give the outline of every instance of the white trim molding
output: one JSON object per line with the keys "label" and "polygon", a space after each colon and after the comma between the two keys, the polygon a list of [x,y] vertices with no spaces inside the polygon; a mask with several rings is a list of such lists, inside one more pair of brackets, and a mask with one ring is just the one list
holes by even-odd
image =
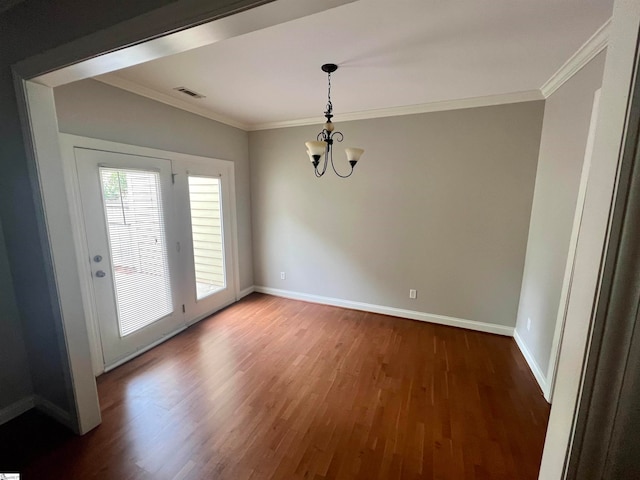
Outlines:
{"label": "white trim molding", "polygon": [[227,307],[235,303],[237,300],[232,299],[201,315],[199,315],[179,328],[165,335],[161,338],[148,345],[147,345],[125,357],[111,364],[104,366],[103,372],[107,373],[143,354],[171,339],[184,331],[191,326]]}
{"label": "white trim molding", "polygon": [[194,105],[186,101],[126,79],[113,73],[109,73],[92,78],[105,84],[133,93],[188,112],[246,131],[249,129],[249,126],[243,123],[226,116],[217,113],[209,109]]}
{"label": "white trim molding", "polygon": [[537,382],[541,389],[545,399],[549,402],[549,391],[547,377],[543,374],[542,370],[520,336],[517,330],[514,330],[513,336],[515,341],[526,361]]}
{"label": "white trim molding", "polygon": [[0,425],[8,422],[21,415],[35,406],[33,395],[29,395],[1,409],[0,410]]}
{"label": "white trim molding", "polygon": [[442,325],[507,336],[513,336],[514,328],[506,326],[498,325],[464,319],[385,306],[316,295],[261,286],[255,286],[254,291],[280,297],[309,302],[340,307],[421,321]]}
{"label": "white trim molding", "polygon": [[[335,120],[341,122],[445,111],[533,101],[546,99],[551,95],[598,54],[606,48],[608,43],[611,20],[609,18],[539,89],[467,98],[439,101],[422,104],[376,109],[340,114]],[[107,73],[92,78],[103,83],[224,124],[246,131],[254,131],[312,125],[319,123],[317,117],[252,124],[245,123],[215,112],[211,109],[195,105],[188,101],[124,78],[116,73]]]}
{"label": "white trim molding", "polygon": [[[103,367],[103,373],[107,373],[141,355],[176,336],[188,328],[189,325],[185,325],[165,335],[152,343],[147,345],[123,358]],[[192,322],[196,324],[196,321]]]}
{"label": "white trim molding", "polygon": [[8,422],[16,418],[31,409],[36,408],[71,429],[75,431],[77,427],[74,423],[71,414],[39,395],[29,395],[0,410],[0,425]]}
{"label": "white trim molding", "polygon": [[33,402],[36,408],[71,429],[75,431],[77,428],[70,413],[64,410],[50,401],[38,395],[33,395]]}
{"label": "white trim molding", "polygon": [[[541,100],[545,100],[539,90],[530,90],[528,91],[492,95],[434,102],[420,104],[370,110],[340,114],[335,117],[334,121],[341,122],[379,118],[395,116],[400,116],[436,112],[500,105]],[[317,116],[289,121],[272,122],[250,125],[248,131],[253,131],[319,124]]]}
{"label": "white trim molding", "polygon": [[255,291],[256,291],[254,286],[250,286],[250,287],[240,290],[238,296],[237,300],[239,300],[249,295]]}
{"label": "white trim molding", "polygon": [[52,49],[17,63],[15,67],[19,77],[31,79],[42,85],[56,87],[191,50],[326,11],[356,1],[352,0],[280,0],[276,2],[228,0],[213,2],[209,0],[192,0],[181,5],[167,5],[150,10],[145,14],[136,16]]}
{"label": "white trim molding", "polygon": [[[189,102],[123,78],[114,73],[110,73],[93,78],[103,83],[174,107],[245,131],[253,131],[301,126],[318,124],[318,118],[314,117],[256,124],[247,124],[217,113],[207,108],[194,105]],[[340,122],[397,116],[482,107],[524,102],[542,100],[543,96],[539,90],[526,91],[477,97],[433,102],[424,104],[368,110],[341,114],[335,118]]]}
{"label": "white trim molding", "polygon": [[605,49],[608,44],[611,21],[611,17],[562,65],[540,89],[540,90],[545,99],[550,96],[597,55]]}

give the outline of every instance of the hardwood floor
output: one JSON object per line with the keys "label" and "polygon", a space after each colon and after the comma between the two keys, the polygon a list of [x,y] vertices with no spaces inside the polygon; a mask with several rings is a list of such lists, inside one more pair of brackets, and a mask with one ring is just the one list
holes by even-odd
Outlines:
{"label": "hardwood floor", "polygon": [[536,479],[550,410],[513,340],[509,338],[396,318],[254,294],[97,380],[104,423],[84,437],[71,436],[35,412],[0,427],[0,468],[18,468],[26,479],[313,479]]}

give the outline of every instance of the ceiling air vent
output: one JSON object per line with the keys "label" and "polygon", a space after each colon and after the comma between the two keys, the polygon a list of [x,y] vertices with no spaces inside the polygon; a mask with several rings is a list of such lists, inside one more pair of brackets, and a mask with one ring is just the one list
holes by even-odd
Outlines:
{"label": "ceiling air vent", "polygon": [[193,98],[199,99],[204,98],[205,98],[205,96],[185,87],[177,87],[173,89],[177,91],[178,91]]}

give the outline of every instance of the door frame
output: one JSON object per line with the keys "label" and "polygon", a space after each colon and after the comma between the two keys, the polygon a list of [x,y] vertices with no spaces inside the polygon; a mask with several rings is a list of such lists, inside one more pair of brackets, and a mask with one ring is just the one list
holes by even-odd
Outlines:
{"label": "door frame", "polygon": [[66,194],[69,200],[69,209],[75,254],[80,282],[80,288],[89,339],[92,369],[95,376],[111,370],[176,335],[192,324],[214,312],[207,313],[187,322],[184,326],[159,340],[111,365],[106,370],[104,366],[103,354],[98,325],[98,318],[92,278],[91,259],[86,234],[86,225],[83,216],[74,147],[163,159],[178,162],[185,162],[214,165],[224,171],[229,179],[230,216],[229,225],[231,232],[231,267],[233,274],[233,283],[231,287],[234,294],[234,301],[238,300],[240,292],[239,266],[234,163],[229,161],[186,154],[68,134],[59,133],[59,141],[65,179]]}
{"label": "door frame", "polygon": [[593,332],[589,347],[590,353],[584,375],[584,381],[576,421],[575,435],[567,467],[567,479],[631,478],[639,469],[637,432],[640,425],[637,406],[640,385],[637,367],[640,363],[640,337],[638,307],[640,299],[640,258],[638,254],[640,242],[640,117],[640,54],[637,50],[636,55],[635,75],[620,168],[618,193],[611,222],[610,245],[604,266],[600,301],[594,315]]}
{"label": "door frame", "polygon": [[543,393],[547,402],[552,403],[561,344],[564,333],[574,272],[579,233],[583,217],[586,193],[593,153],[593,149],[600,101],[601,87],[594,92],[592,110],[587,140],[574,216],[573,224],[563,282],[552,344],[548,369],[546,375],[546,387]]}
{"label": "door frame", "polygon": [[605,65],[592,161],[585,199],[585,208],[576,253],[574,279],[569,299],[564,333],[560,346],[557,376],[539,475],[540,480],[574,478],[567,468],[579,447],[576,436],[581,420],[577,414],[585,391],[586,367],[597,353],[591,348],[602,340],[602,331],[594,327],[598,309],[607,302],[607,291],[603,287],[605,263],[610,248],[615,248],[615,241],[611,245],[612,221],[616,206],[620,175],[628,132],[630,106],[635,81],[637,48],[640,38],[640,17],[639,0],[627,1],[617,0],[614,5],[613,18]]}

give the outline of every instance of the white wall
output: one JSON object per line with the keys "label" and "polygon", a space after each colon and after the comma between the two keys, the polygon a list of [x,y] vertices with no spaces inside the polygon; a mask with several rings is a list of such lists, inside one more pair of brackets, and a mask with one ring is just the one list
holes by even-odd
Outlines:
{"label": "white wall", "polygon": [[241,290],[253,284],[249,165],[247,132],[110,86],[94,80],[85,80],[59,87],[54,90],[60,132],[129,144],[233,161],[235,166],[240,282]]}
{"label": "white wall", "polygon": [[[543,101],[515,104],[340,123],[338,114],[336,127],[345,134],[345,143],[336,145],[336,159],[345,170],[344,145],[361,146],[366,151],[352,178],[339,180],[331,171],[320,179],[315,178],[303,143],[314,138],[322,125],[249,132],[254,245],[254,273],[255,285],[441,315],[511,327],[515,325],[523,268],[543,113]],[[409,300],[409,288],[418,289],[418,299]],[[282,271],[286,272],[286,280],[279,279]]]}
{"label": "white wall", "polygon": [[[549,97],[546,101],[529,235],[516,330],[543,375],[547,373],[558,311],[579,187],[595,90],[601,87],[605,56],[603,51]],[[527,318],[531,318],[531,329],[527,330]]]}

